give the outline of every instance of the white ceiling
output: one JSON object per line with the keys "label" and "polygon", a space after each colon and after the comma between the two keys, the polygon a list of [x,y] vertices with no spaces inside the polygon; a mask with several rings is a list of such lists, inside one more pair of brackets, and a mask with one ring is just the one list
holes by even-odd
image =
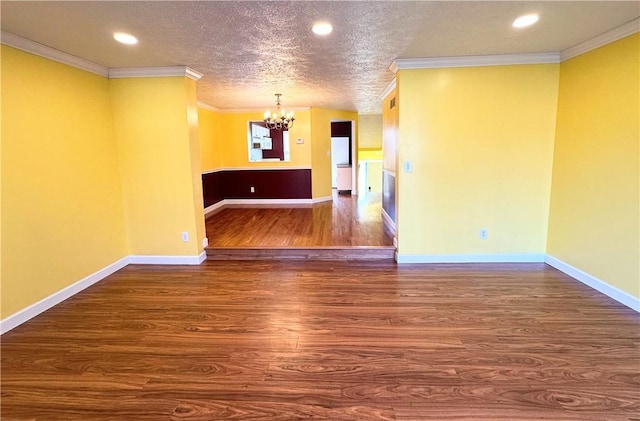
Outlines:
{"label": "white ceiling", "polygon": [[[198,84],[198,100],[222,110],[264,109],[274,104],[274,93],[281,92],[284,108],[313,106],[357,111],[361,113],[380,113],[380,95],[394,75],[388,70],[393,59],[528,53],[559,52],[624,24],[640,16],[640,1],[263,1],[55,1],[39,2],[2,0],[1,6],[1,29],[106,67],[170,66],[185,65],[205,74]],[[533,12],[540,13],[540,21],[533,27],[517,30],[510,25],[518,15]],[[326,20],[333,24],[335,31],[324,39],[310,32],[313,21]],[[117,43],[111,38],[114,31],[126,31],[138,37],[140,43],[132,48]]]}

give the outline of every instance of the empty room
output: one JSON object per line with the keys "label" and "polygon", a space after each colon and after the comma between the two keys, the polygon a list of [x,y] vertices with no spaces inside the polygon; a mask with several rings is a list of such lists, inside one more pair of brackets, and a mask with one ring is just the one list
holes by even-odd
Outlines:
{"label": "empty room", "polygon": [[117,1],[5,1],[1,2],[0,414],[1,420],[555,420],[640,420],[640,4],[636,1]]}

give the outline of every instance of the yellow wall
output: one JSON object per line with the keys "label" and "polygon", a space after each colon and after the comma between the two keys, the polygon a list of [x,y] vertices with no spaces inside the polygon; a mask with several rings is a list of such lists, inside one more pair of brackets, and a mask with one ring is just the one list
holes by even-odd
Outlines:
{"label": "yellow wall", "polygon": [[[397,87],[390,92],[385,97],[382,102],[383,112],[383,137],[382,141],[383,155],[383,169],[395,173],[397,168],[398,131],[398,107],[399,101]],[[390,106],[390,101],[395,98],[396,102],[396,106],[392,108]],[[398,79],[396,76],[396,82]]]}
{"label": "yellow wall", "polygon": [[[262,121],[263,115],[257,112],[244,112],[220,113],[199,109],[199,116],[201,123],[200,131],[203,172],[223,168],[303,167],[312,169],[312,195],[313,199],[331,196],[331,157],[327,154],[331,149],[331,121],[354,121],[358,132],[358,117],[357,112],[312,108],[308,110],[296,110],[294,126],[290,131],[290,162],[248,162],[247,125],[248,121]],[[305,142],[301,144],[296,143],[299,137]],[[353,164],[357,165],[357,156]],[[355,140],[357,148],[358,135]]]}
{"label": "yellow wall", "polygon": [[108,79],[2,45],[2,132],[2,221],[2,281],[1,285],[2,301],[1,318],[6,317],[66,287],[128,255],[114,128],[112,122]]}
{"label": "yellow wall", "polygon": [[[357,135],[358,131],[358,116],[357,112],[334,110],[311,107],[311,137],[312,151],[312,198],[316,199],[328,197],[332,196],[331,177],[331,121],[353,121],[355,126],[355,131],[356,135],[354,140],[357,151],[358,143]],[[355,156],[352,164],[357,168],[357,156]],[[357,186],[357,180],[353,180],[353,185]]]}
{"label": "yellow wall", "polygon": [[[397,222],[398,253],[402,255],[495,254],[541,254],[545,253],[558,82],[558,65],[521,65],[507,66],[409,70],[401,70],[398,75],[399,106],[398,162],[412,161],[413,171],[409,173],[399,170],[397,174],[398,195]],[[478,235],[481,228],[488,229],[488,239],[482,241]]]}
{"label": "yellow wall", "polygon": [[210,111],[203,108],[198,108],[199,137],[200,142],[201,167],[203,172],[219,169],[223,167],[223,155],[221,151],[224,146],[220,135],[221,115],[219,112]]}
{"label": "yellow wall", "polygon": [[[295,111],[295,121],[290,133],[290,162],[249,162],[248,155],[247,125],[249,121],[259,121],[264,117],[258,112],[215,112],[199,109],[202,164],[203,172],[223,168],[234,168],[303,167],[312,169],[312,198],[319,198],[331,196],[331,157],[327,154],[331,149],[331,121],[354,121],[356,126],[356,134],[358,129],[358,117],[357,112],[312,108],[312,109]],[[297,138],[304,139],[302,144],[295,143]],[[357,165],[357,156],[353,165]],[[358,135],[355,140],[357,148]]]}
{"label": "yellow wall", "polygon": [[369,191],[373,193],[382,193],[382,161],[376,161],[374,162],[367,162],[367,177],[366,184],[365,188]]}
{"label": "yellow wall", "polygon": [[359,123],[358,138],[359,150],[382,150],[382,114],[358,114]]}
{"label": "yellow wall", "polygon": [[380,150],[364,150],[360,149],[359,151],[358,149],[358,160],[361,161],[366,160],[370,160],[381,161],[383,158],[383,152],[380,148]]}
{"label": "yellow wall", "polygon": [[[130,78],[110,80],[113,114],[116,133],[125,204],[125,215],[131,255],[198,255],[202,250],[202,230],[198,219],[204,218],[202,206],[195,208],[193,170],[200,172],[199,146],[195,145],[190,125],[195,110],[189,113],[189,106],[195,106],[194,97],[195,84],[182,77],[158,77],[154,78]],[[181,232],[189,232],[189,242],[181,242]],[[191,162],[197,158],[197,163]]]}
{"label": "yellow wall", "polygon": [[186,93],[186,105],[188,129],[189,142],[191,186],[191,201],[193,216],[195,221],[196,245],[196,250],[199,251],[203,249],[203,241],[206,237],[206,232],[204,218],[204,200],[203,196],[201,155],[199,135],[199,116],[197,104],[196,85],[196,81],[189,78],[184,78]]}
{"label": "yellow wall", "polygon": [[[248,151],[248,121],[263,121],[263,114],[258,112],[215,112],[199,109],[199,115],[204,123],[200,129],[200,136],[202,140],[202,167],[205,172],[215,169],[226,168],[302,167],[311,168],[311,143],[310,110],[295,111],[295,119],[293,127],[289,132],[290,142],[290,162],[249,162]],[[303,139],[304,143],[300,144],[295,143],[298,138]]]}
{"label": "yellow wall", "polygon": [[547,253],[636,297],[640,297],[639,165],[640,111],[639,61],[640,37],[636,34],[569,60],[561,64],[559,98]]}

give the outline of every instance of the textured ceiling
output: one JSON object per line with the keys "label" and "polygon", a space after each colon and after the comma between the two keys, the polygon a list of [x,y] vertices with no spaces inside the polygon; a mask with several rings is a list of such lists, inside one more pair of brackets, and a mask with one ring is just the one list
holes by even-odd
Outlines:
{"label": "textured ceiling", "polygon": [[[221,110],[262,109],[273,106],[275,93],[281,91],[284,108],[313,106],[375,113],[380,111],[380,95],[393,77],[388,68],[394,59],[496,54],[558,52],[612,29],[640,16],[640,2],[586,1],[547,2],[501,1],[496,2],[420,1],[157,1],[21,2],[3,0],[1,4],[1,26],[3,30],[108,67],[168,66],[186,65],[206,75],[198,82],[198,99]],[[540,22],[531,28],[515,30],[510,25],[518,15],[532,12],[540,13]],[[335,32],[323,38],[310,33],[312,22],[325,19],[333,24]],[[138,37],[140,44],[130,47],[118,44],[111,38],[114,31],[126,31]]]}

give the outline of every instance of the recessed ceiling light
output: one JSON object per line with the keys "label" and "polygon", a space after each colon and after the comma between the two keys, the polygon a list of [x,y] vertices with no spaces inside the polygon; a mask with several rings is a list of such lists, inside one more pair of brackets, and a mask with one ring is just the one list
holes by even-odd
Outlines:
{"label": "recessed ceiling light", "polygon": [[326,35],[331,33],[333,29],[332,25],[330,23],[326,22],[318,22],[313,25],[312,30],[315,34],[320,35]]}
{"label": "recessed ceiling light", "polygon": [[126,33],[118,32],[119,33],[114,33],[113,38],[117,41],[124,44],[130,45],[134,45],[138,43],[138,41],[136,37],[132,35]]}
{"label": "recessed ceiling light", "polygon": [[523,28],[532,25],[538,21],[540,17],[536,14],[527,14],[529,15],[524,15],[519,17],[515,20],[514,21],[512,25],[515,28]]}

